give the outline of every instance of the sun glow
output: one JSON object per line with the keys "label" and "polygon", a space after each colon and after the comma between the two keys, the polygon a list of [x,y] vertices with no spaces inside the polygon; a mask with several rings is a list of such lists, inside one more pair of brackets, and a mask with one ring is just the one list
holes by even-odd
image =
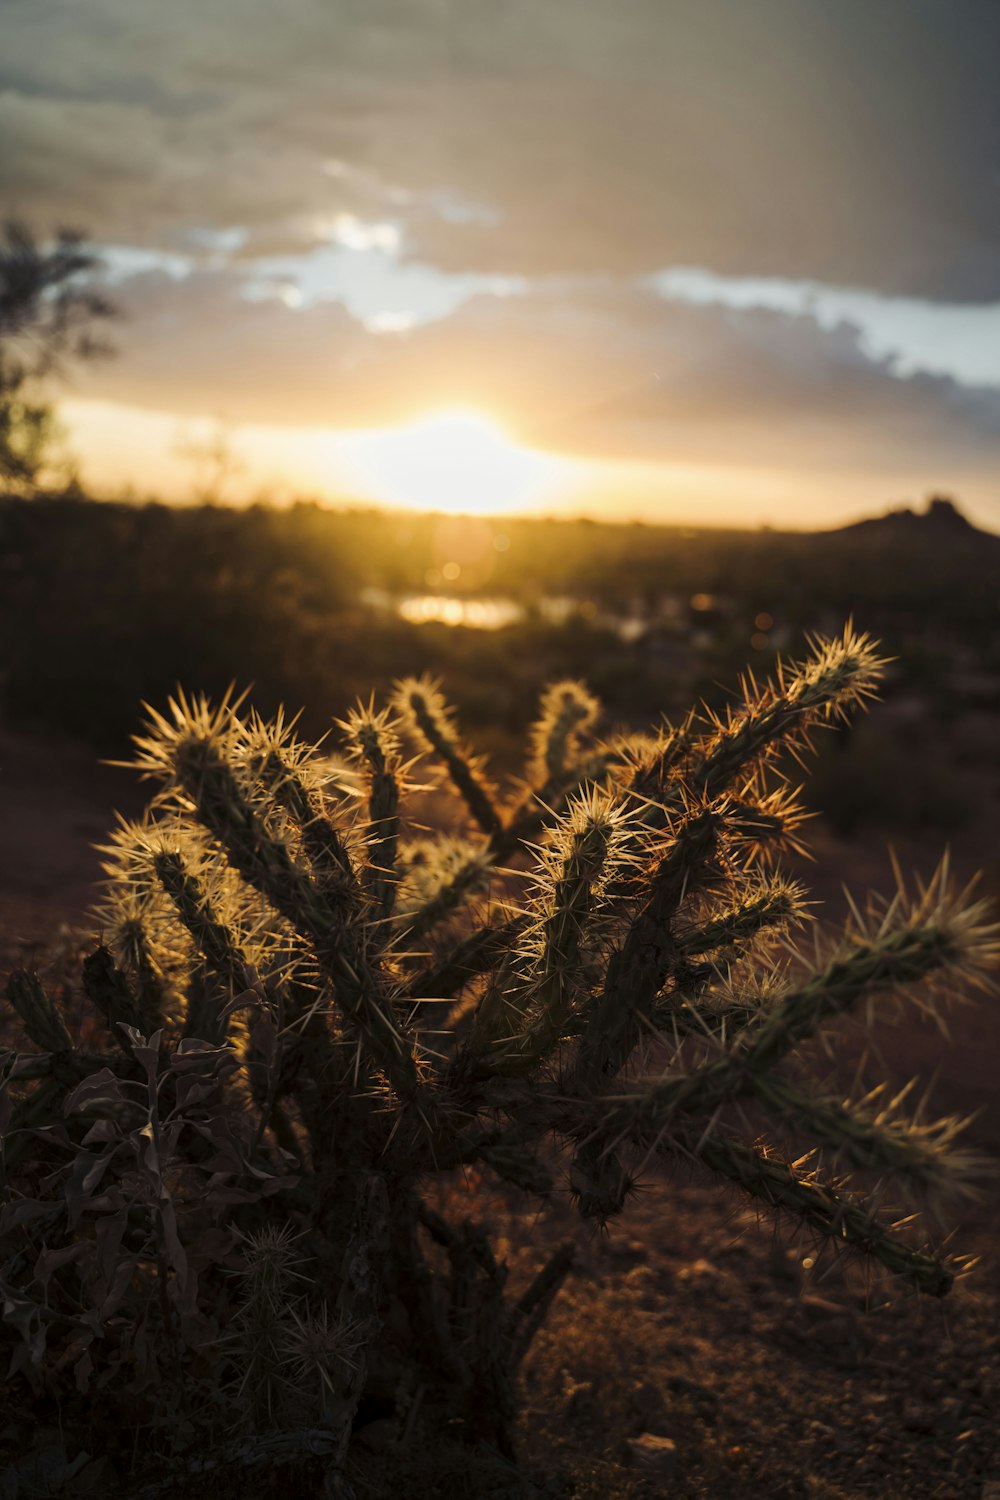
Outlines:
{"label": "sun glow", "polygon": [[408,507],[460,513],[485,514],[530,508],[553,489],[563,466],[558,459],[517,446],[496,422],[473,410],[456,409],[437,412],[404,427],[357,433],[344,441],[364,489],[384,501]]}

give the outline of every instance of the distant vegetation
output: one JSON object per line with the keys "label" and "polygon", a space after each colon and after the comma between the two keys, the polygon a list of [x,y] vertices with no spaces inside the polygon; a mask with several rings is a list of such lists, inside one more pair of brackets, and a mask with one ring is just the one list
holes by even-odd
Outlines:
{"label": "distant vegetation", "polygon": [[[799,649],[804,631],[831,629],[846,615],[880,636],[897,661],[887,690],[902,712],[915,695],[926,718],[943,723],[971,706],[1000,709],[1000,608],[996,587],[1000,540],[973,529],[944,501],[923,518],[903,513],[829,534],[729,531],[328,510],[310,503],[288,509],[142,506],[49,497],[0,500],[0,703],[8,723],[85,738],[106,754],[122,750],[142,700],[160,701],[178,682],[217,695],[232,681],[253,684],[253,700],[263,711],[309,703],[304,728],[321,734],[363,689],[383,690],[399,674],[426,670],[447,675],[467,722],[487,734],[487,747],[501,769],[510,765],[516,734],[546,679],[582,676],[605,701],[611,723],[633,726],[696,697],[724,701],[718,684],[747,660],[766,671],[777,648]],[[893,754],[875,730],[864,748],[877,791],[842,775],[833,751],[820,759],[821,799],[862,822],[885,803],[885,763]],[[401,601],[425,596],[507,601],[514,622],[497,631],[409,621],[399,614]],[[922,820],[920,787],[901,799],[897,820]]]}
{"label": "distant vegetation", "polygon": [[51,382],[65,375],[69,365],[109,353],[108,347],[94,331],[115,313],[111,302],[91,284],[100,262],[86,247],[82,234],[63,227],[49,244],[41,241],[25,223],[13,217],[0,225],[0,481],[33,492],[40,484],[65,483],[74,466],[60,453],[58,425],[52,403]]}

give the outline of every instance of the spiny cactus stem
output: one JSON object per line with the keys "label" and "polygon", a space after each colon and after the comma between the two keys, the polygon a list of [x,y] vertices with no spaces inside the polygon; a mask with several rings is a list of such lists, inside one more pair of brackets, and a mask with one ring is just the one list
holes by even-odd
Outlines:
{"label": "spiny cactus stem", "polygon": [[414,1100],[420,1091],[416,1060],[411,1043],[398,1028],[390,997],[385,992],[365,953],[357,951],[345,953],[343,939],[316,939],[316,956],[334,980],[339,1005],[367,1042],[373,1059],[385,1072],[397,1096],[404,1102]]}
{"label": "spiny cactus stem", "polygon": [[564,813],[570,798],[590,787],[604,788],[617,759],[611,749],[594,754],[578,765],[570,767],[559,785],[553,784],[539,790],[530,790],[516,806],[499,832],[490,841],[486,852],[491,862],[498,865],[536,837],[540,831],[553,826]]}
{"label": "spiny cactus stem", "polygon": [[806,853],[806,846],[798,836],[799,827],[811,817],[792,797],[786,789],[780,788],[757,801],[752,801],[746,798],[729,798],[729,823],[733,832],[748,843],[780,852]]}
{"label": "spiny cactus stem", "polygon": [[[584,698],[578,684],[564,686],[557,701],[551,701],[551,722],[547,725],[542,756],[549,777],[558,780],[564,775],[572,746],[571,741],[582,725],[592,721],[596,714],[596,704],[588,695]],[[555,700],[560,688],[550,690],[548,696],[550,700]]]}
{"label": "spiny cactus stem", "polygon": [[761,1023],[747,1049],[732,1057],[708,1064],[688,1074],[671,1077],[652,1087],[635,1108],[665,1122],[680,1113],[711,1113],[722,1105],[753,1091],[755,1076],[763,1076],[828,1019],[850,1010],[867,992],[915,982],[957,958],[954,936],[936,923],[915,920],[856,945],[786,997]]}
{"label": "spiny cactus stem", "polygon": [[407,993],[415,1000],[442,998],[449,999],[474,978],[491,970],[503,955],[517,943],[524,929],[524,918],[514,918],[498,924],[485,924],[457,943],[439,959],[422,970],[407,983]]}
{"label": "spiny cactus stem", "polygon": [[790,993],[762,1024],[750,1049],[743,1055],[743,1066],[751,1072],[766,1072],[829,1018],[850,1010],[866,992],[915,983],[959,957],[954,935],[936,922],[916,919],[856,945],[803,986]]}
{"label": "spiny cactus stem", "polygon": [[678,950],[687,959],[723,948],[740,947],[765,929],[786,925],[802,913],[804,894],[800,887],[784,882],[769,882],[745,900],[714,917],[702,927],[679,936],[677,944]]}
{"label": "spiny cactus stem", "polygon": [[770,1112],[796,1128],[804,1130],[816,1144],[827,1146],[851,1167],[895,1174],[923,1191],[960,1186],[960,1179],[952,1166],[942,1136],[947,1130],[920,1129],[902,1120],[878,1121],[867,1117],[860,1109],[815,1097],[784,1079],[763,1075],[754,1077],[753,1094]]}
{"label": "spiny cactus stem", "polygon": [[[102,928],[106,922],[112,935],[111,945],[116,952],[124,970],[135,982],[137,991],[137,1006],[142,1019],[141,1029],[144,1035],[150,1035],[164,1026],[165,989],[162,971],[156,957],[156,943],[151,934],[148,913],[133,894],[124,903],[114,902],[100,914]],[[138,850],[132,836],[146,831],[123,824],[120,829],[118,844],[105,851],[135,854]]]}
{"label": "spiny cactus stem", "polygon": [[528,1287],[515,1304],[513,1309],[514,1317],[520,1319],[531,1317],[537,1308],[550,1297],[551,1289],[559,1284],[573,1267],[576,1257],[576,1246],[571,1242],[566,1242],[558,1248],[536,1275]]}
{"label": "spiny cactus stem", "polygon": [[449,1318],[456,1342],[467,1364],[469,1376],[449,1398],[465,1409],[465,1416],[481,1428],[484,1414],[488,1414],[497,1448],[507,1457],[512,1457],[510,1426],[514,1413],[510,1371],[503,1348],[505,1319],[504,1290],[508,1269],[497,1262],[484,1231],[467,1219],[457,1232],[422,1204],[418,1210],[420,1221],[435,1240],[447,1250],[451,1269],[448,1288]]}
{"label": "spiny cactus stem", "polygon": [[881,665],[867,636],[857,636],[849,626],[840,641],[818,643],[814,657],[796,669],[788,684],[768,685],[750,698],[741,712],[695,746],[685,778],[690,789],[707,800],[714,800],[728,790],[742,773],[762,756],[772,760],[783,746],[801,747],[809,729],[845,713],[848,707],[870,695]]}
{"label": "spiny cactus stem", "polygon": [[257,1137],[258,1142],[263,1134],[263,1129],[269,1126],[278,1146],[294,1159],[302,1159],[302,1150],[290,1120],[281,1105],[272,1095],[269,1099],[266,1114],[262,1115],[261,1126],[258,1130]]}
{"label": "spiny cactus stem", "polygon": [[717,846],[722,819],[712,809],[702,809],[688,816],[678,829],[673,844],[652,875],[648,897],[631,924],[623,946],[609,961],[603,993],[591,1016],[586,1019],[579,1053],[568,1087],[571,1093],[587,1092],[617,1073],[635,1046],[678,953],[672,927],[680,904],[704,871]]}
{"label": "spiny cactus stem", "polygon": [[681,726],[665,728],[647,753],[634,765],[627,784],[630,791],[638,797],[660,801],[667,786],[688,755],[692,745],[691,726],[692,720],[690,716]]}
{"label": "spiny cactus stem", "polygon": [[518,1009],[527,1001],[536,1013],[525,1029],[514,1040],[514,1051],[523,1064],[535,1062],[552,1050],[564,1033],[574,993],[574,979],[584,935],[594,905],[595,887],[603,873],[608,853],[610,828],[598,819],[591,819],[573,833],[555,881],[551,899],[551,909],[543,924],[541,953],[535,971],[525,980],[523,996],[515,993],[507,1003]]}
{"label": "spiny cactus stem", "polygon": [[558,791],[572,773],[572,764],[581,731],[593,724],[599,710],[597,702],[580,682],[566,681],[550,685],[542,695],[539,718],[529,734],[535,778],[542,782],[538,794],[543,803],[550,801],[552,794]]}
{"label": "spiny cactus stem", "polygon": [[857,1203],[828,1185],[800,1176],[790,1164],[720,1135],[700,1133],[697,1129],[681,1125],[671,1128],[671,1146],[695,1157],[771,1209],[788,1211],[816,1230],[825,1238],[848,1244],[876,1260],[893,1273],[911,1281],[920,1292],[931,1296],[944,1297],[953,1285],[953,1276],[938,1259],[916,1250],[891,1233]]}
{"label": "spiny cactus stem", "polygon": [[397,779],[391,771],[382,770],[372,772],[369,799],[369,825],[366,880],[376,915],[384,921],[391,917],[395,904],[399,878],[396,864],[399,834],[399,789]]}
{"label": "spiny cactus stem", "polygon": [[691,783],[694,790],[708,800],[723,794],[756,757],[765,752],[772,754],[777,743],[790,737],[792,730],[800,728],[807,719],[807,711],[804,705],[780,697],[769,703],[749,707],[739,720],[719,731],[715,741],[703,747],[702,759],[691,773]]}
{"label": "spiny cactus stem", "polygon": [[101,944],[84,960],[82,972],[83,986],[88,997],[103,1017],[114,1039],[126,1055],[131,1056],[133,1049],[119,1022],[141,1031],[143,1017],[129,986],[126,976],[116,967],[112,954]]}
{"label": "spiny cactus stem", "polygon": [[578,1101],[532,1091],[518,1080],[516,1097],[511,1104],[512,1118],[505,1123],[487,1125],[480,1123],[444,1134],[424,1149],[439,1170],[446,1170],[495,1156],[529,1149],[548,1133],[569,1134],[580,1122],[583,1111]]}
{"label": "spiny cactus stem", "polygon": [[509,1335],[512,1341],[511,1368],[514,1373],[518,1370],[563,1283],[573,1267],[576,1257],[576,1247],[571,1243],[566,1243],[559,1247],[537,1274],[527,1289],[514,1305]]}
{"label": "spiny cactus stem", "polygon": [[[653,1022],[657,1029],[669,1034],[709,1038],[733,1037],[751,1025],[760,1022],[761,1012],[760,1005],[736,1000],[723,1004],[710,1002],[699,1004],[696,997],[700,987],[685,971],[682,966],[675,973],[675,989],[668,989],[657,1001],[653,1014]],[[708,978],[713,977],[715,971],[709,970]]]}
{"label": "spiny cactus stem", "polygon": [[413,1193],[404,1193],[392,1196],[390,1207],[390,1250],[399,1270],[399,1280],[404,1290],[417,1335],[431,1353],[434,1364],[461,1388],[469,1382],[469,1367],[457,1348],[443,1308],[435,1295],[434,1278],[420,1247],[417,1234],[418,1212]]}
{"label": "spiny cactus stem", "polygon": [[167,895],[174,905],[180,919],[210,968],[221,982],[230,998],[248,987],[246,956],[225,924],[220,921],[199,881],[187,871],[180,856],[174,852],[162,851],[154,855],[154,868]]}
{"label": "spiny cactus stem", "polygon": [[414,689],[406,696],[406,706],[423,737],[446,767],[452,781],[479,827],[491,839],[500,835],[502,830],[502,820],[489,794],[450,730],[442,712],[435,712],[429,694],[425,691]]}
{"label": "spiny cactus stem", "polygon": [[70,1051],[72,1042],[61,1017],[35,973],[16,968],[10,974],[7,985],[7,997],[21,1018],[29,1037],[43,1052],[56,1054]]}
{"label": "spiny cactus stem", "polygon": [[386,711],[379,713],[370,705],[357,707],[340,726],[346,731],[350,754],[367,769],[369,826],[367,844],[367,860],[363,881],[373,904],[376,916],[384,921],[390,917],[394,907],[399,876],[396,867],[399,830],[400,772],[399,742],[395,725]]}
{"label": "spiny cactus stem", "polygon": [[399,1098],[412,1098],[418,1090],[416,1062],[411,1047],[401,1038],[392,1009],[371,966],[369,957],[356,944],[342,912],[335,909],[319,887],[295,865],[287,849],[272,838],[245,799],[230,769],[207,744],[197,762],[180,761],[187,791],[194,801],[199,817],[223,845],[234,867],[247,883],[261,892],[314,946],[318,960],[333,981],[339,1005],[368,1040],[375,1063],[384,1069]]}
{"label": "spiny cactus stem", "polygon": [[296,866],[286,846],[272,839],[260,818],[249,805],[233,773],[211,744],[198,744],[199,754],[181,753],[178,759],[178,775],[192,800],[199,820],[221,842],[232,865],[246,882],[266,896],[273,906],[306,936],[333,923],[333,914],[305,872]]}
{"label": "spiny cactus stem", "polygon": [[469,894],[480,886],[489,868],[482,853],[477,851],[456,869],[449,880],[442,884],[422,906],[402,919],[402,930],[409,943],[419,941],[458,912]]}
{"label": "spiny cactus stem", "polygon": [[145,925],[140,920],[132,923],[131,944],[135,975],[138,982],[138,1005],[143,1020],[142,1029],[147,1036],[163,1026],[163,1011],[164,995],[162,978],[153,956],[153,951]]}
{"label": "spiny cactus stem", "polygon": [[353,1323],[357,1326],[361,1341],[350,1376],[341,1418],[337,1458],[341,1463],[345,1456],[358,1404],[362,1396],[367,1369],[367,1348],[381,1327],[378,1312],[384,1263],[387,1255],[390,1206],[385,1180],[375,1173],[365,1172],[358,1176],[353,1222],[341,1269],[341,1287],[337,1303],[337,1314],[342,1324]]}
{"label": "spiny cactus stem", "polygon": [[488,1164],[500,1177],[525,1191],[547,1198],[553,1190],[554,1182],[551,1173],[530,1150],[510,1147],[484,1145],[478,1154],[478,1159]]}
{"label": "spiny cactus stem", "polygon": [[327,898],[335,901],[340,897],[349,898],[355,887],[354,872],[340,833],[298,775],[286,762],[278,751],[271,750],[262,764],[262,775],[276,799],[288,812],[301,831],[304,846]]}

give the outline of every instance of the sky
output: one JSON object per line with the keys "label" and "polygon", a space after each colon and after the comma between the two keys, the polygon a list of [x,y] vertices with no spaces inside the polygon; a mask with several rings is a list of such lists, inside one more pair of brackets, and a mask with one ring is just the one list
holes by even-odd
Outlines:
{"label": "sky", "polygon": [[530,510],[706,524],[823,526],[950,492],[975,521],[1000,531],[1000,3],[990,0],[328,0],[0,0],[0,211],[22,215],[41,235],[70,222],[97,244],[121,316],[112,332],[118,356],[78,371],[61,407],[69,443],[91,488],[184,498],[214,484],[224,498],[348,497],[460,509]]}

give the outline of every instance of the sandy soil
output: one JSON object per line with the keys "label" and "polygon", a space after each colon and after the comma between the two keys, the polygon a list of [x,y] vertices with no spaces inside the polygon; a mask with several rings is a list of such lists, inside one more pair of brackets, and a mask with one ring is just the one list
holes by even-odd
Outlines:
{"label": "sandy soil", "polygon": [[82,925],[100,876],[100,856],[92,846],[101,842],[111,827],[116,809],[134,817],[145,801],[139,778],[128,770],[101,764],[91,749],[14,734],[0,726],[0,968],[5,972],[24,953],[52,941],[53,930],[61,924]]}

